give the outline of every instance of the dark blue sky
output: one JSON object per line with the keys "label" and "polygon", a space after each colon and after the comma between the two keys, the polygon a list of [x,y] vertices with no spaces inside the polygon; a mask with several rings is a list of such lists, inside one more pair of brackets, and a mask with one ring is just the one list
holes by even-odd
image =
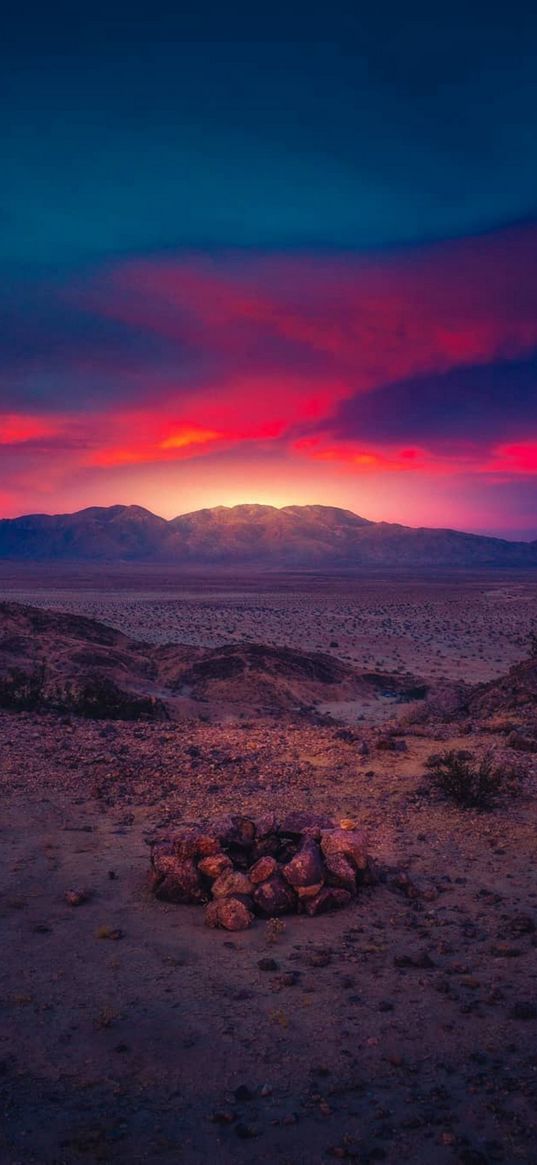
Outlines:
{"label": "dark blue sky", "polygon": [[2,252],[12,259],[65,262],[125,251],[188,246],[376,246],[473,232],[535,213],[537,194],[537,15],[533,4],[434,5],[331,3],[221,4],[110,3],[10,5],[2,32],[2,101],[3,173]]}

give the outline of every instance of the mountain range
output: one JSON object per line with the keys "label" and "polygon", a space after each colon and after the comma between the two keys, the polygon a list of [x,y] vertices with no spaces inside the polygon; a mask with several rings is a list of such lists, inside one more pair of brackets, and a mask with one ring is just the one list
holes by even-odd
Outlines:
{"label": "mountain range", "polygon": [[408,568],[418,567],[467,568],[492,567],[537,568],[537,542],[512,541],[444,529],[416,528],[398,524],[370,521],[347,510],[321,505],[275,507],[254,504],[204,509],[167,520],[137,506],[92,507],[67,515],[39,514],[0,520],[0,559],[36,561],[121,563],[126,562],[174,564],[188,567],[297,569]]}

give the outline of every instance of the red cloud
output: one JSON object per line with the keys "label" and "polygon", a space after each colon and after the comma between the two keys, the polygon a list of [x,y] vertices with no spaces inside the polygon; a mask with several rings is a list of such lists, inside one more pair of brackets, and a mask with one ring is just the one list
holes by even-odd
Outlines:
{"label": "red cloud", "polygon": [[[530,434],[513,429],[501,445],[496,432],[465,448],[410,431],[383,440],[373,431],[360,437],[360,421],[332,432],[330,423],[343,401],[384,388],[388,409],[390,389],[401,380],[522,356],[537,348],[537,226],[527,226],[475,238],[378,255],[268,256],[253,254],[211,260],[197,256],[118,261],[87,282],[65,289],[70,315],[79,310],[92,320],[92,355],[76,358],[76,329],[58,380],[73,386],[71,404],[50,415],[8,411],[0,421],[0,442],[13,474],[14,458],[28,481],[38,476],[29,460],[35,449],[56,451],[49,475],[59,482],[63,473],[66,497],[75,474],[93,484],[108,481],[113,502],[119,473],[149,471],[191,459],[225,464],[226,487],[236,458],[270,452],[276,474],[310,462],[313,483],[322,463],[363,478],[404,474],[407,484],[443,475],[519,477],[537,472],[536,446]],[[121,335],[121,353],[129,355],[128,336],[136,337],[139,362],[121,360],[113,346],[114,320]],[[26,370],[32,395],[40,364],[34,358]],[[99,345],[99,321],[107,320],[106,340]],[[18,368],[18,383],[24,387],[25,368]],[[53,349],[61,361],[62,344]],[[47,383],[55,380],[47,366]]]}
{"label": "red cloud", "polygon": [[6,446],[23,444],[49,437],[61,431],[61,425],[47,417],[23,414],[8,413],[10,414],[0,414],[0,445]]}

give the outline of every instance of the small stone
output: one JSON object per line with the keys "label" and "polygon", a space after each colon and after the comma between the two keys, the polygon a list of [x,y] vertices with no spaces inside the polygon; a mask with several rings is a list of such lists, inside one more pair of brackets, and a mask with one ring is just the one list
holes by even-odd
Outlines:
{"label": "small stone", "polygon": [[229,1110],[217,1110],[210,1114],[209,1119],[212,1123],[223,1125],[231,1125],[237,1118],[236,1114]]}
{"label": "small stone", "polygon": [[241,1122],[235,1126],[235,1131],[238,1137],[242,1139],[248,1139],[256,1137],[260,1134],[257,1126],[247,1125]]}
{"label": "small stone", "polygon": [[89,892],[84,890],[67,890],[65,893],[65,900],[70,906],[77,907],[88,902],[90,897]]}
{"label": "small stone", "polygon": [[277,961],[272,958],[265,957],[259,960],[257,964],[258,968],[263,971],[268,972],[275,972],[279,970],[279,965]]}
{"label": "small stone", "polygon": [[237,1102],[251,1101],[255,1098],[255,1094],[246,1084],[240,1084],[234,1091],[234,1097]]}
{"label": "small stone", "polygon": [[205,919],[206,925],[212,928],[221,928],[231,931],[239,931],[247,929],[253,921],[253,915],[246,905],[238,899],[231,897],[223,897],[212,901],[206,906]]}

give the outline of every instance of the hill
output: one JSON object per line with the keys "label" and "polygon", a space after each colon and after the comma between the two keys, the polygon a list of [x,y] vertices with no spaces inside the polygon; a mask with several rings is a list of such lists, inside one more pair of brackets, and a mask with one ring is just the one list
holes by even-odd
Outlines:
{"label": "hill", "polygon": [[425,693],[425,686],[413,677],[361,672],[330,655],[255,644],[231,644],[210,649],[178,644],[158,646],[135,642],[115,629],[83,616],[53,612],[10,602],[0,604],[0,707],[16,711],[59,711],[96,719],[151,720],[202,716],[208,718],[237,713],[266,715],[311,712],[324,701],[348,700],[363,694],[380,701],[386,695],[405,701]]}
{"label": "hill", "polygon": [[445,529],[414,528],[398,524],[370,521],[344,509],[319,505],[276,507],[264,505],[243,505],[205,509],[166,520],[141,507],[116,505],[111,507],[93,507],[68,515],[34,515],[0,520],[0,559],[39,561],[106,562],[147,562],[231,569],[235,567],[329,570],[379,567],[486,568],[493,567],[529,568],[537,566],[537,542],[515,542]]}

